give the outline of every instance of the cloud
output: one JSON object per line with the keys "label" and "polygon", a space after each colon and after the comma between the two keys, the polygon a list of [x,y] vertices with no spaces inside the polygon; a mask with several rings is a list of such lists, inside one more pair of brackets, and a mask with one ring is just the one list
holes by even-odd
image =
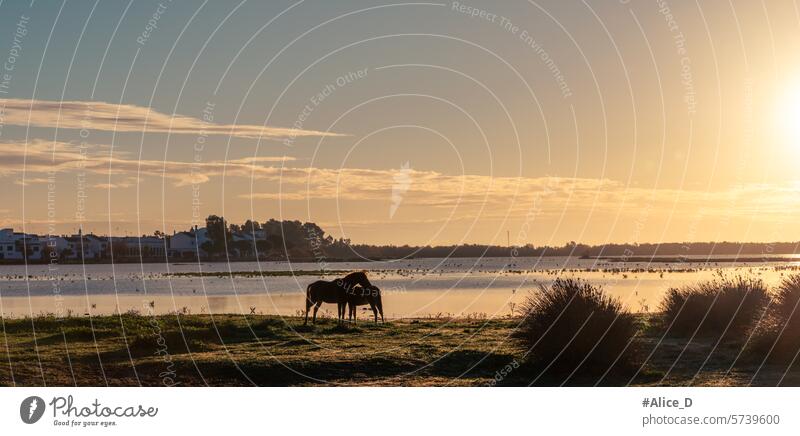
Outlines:
{"label": "cloud", "polygon": [[29,177],[24,179],[16,179],[13,183],[20,186],[28,186],[36,184],[44,184],[52,182],[52,180],[47,178],[41,177]]}
{"label": "cloud", "polygon": [[240,124],[232,125],[207,122],[202,119],[175,114],[171,115],[162,113],[149,108],[134,105],[81,101],[57,101],[14,99],[0,99],[0,114],[5,125],[11,125],[66,129],[80,129],[122,132],[143,132],[204,135],[226,135],[243,138],[253,138],[274,139],[304,137],[329,137],[346,136],[336,133],[288,128]]}
{"label": "cloud", "polygon": [[0,175],[18,175],[25,171],[25,179],[15,179],[15,184],[46,183],[50,174],[62,174],[72,172],[85,172],[106,178],[113,176],[121,179],[111,183],[105,181],[92,186],[100,188],[133,186],[140,177],[163,177],[174,182],[175,187],[208,182],[211,178],[223,175],[234,177],[261,177],[261,175],[271,175],[279,169],[264,165],[295,160],[291,157],[283,156],[270,156],[250,157],[225,161],[191,162],[162,160],[130,159],[124,154],[116,152],[111,156],[108,147],[93,145],[83,148],[71,143],[36,140],[27,143],[17,142],[0,143],[0,154],[3,158],[0,162]]}
{"label": "cloud", "polygon": [[[665,188],[648,189],[608,179],[567,177],[506,177],[470,174],[454,175],[409,169],[317,168],[288,166],[296,162],[292,157],[276,156],[249,157],[224,161],[192,162],[134,159],[116,152],[111,156],[109,147],[91,146],[87,150],[70,143],[35,140],[26,144],[15,142],[0,143],[0,175],[14,177],[13,182],[19,184],[46,183],[51,175],[83,171],[96,177],[89,186],[101,189],[114,189],[134,186],[144,178],[163,178],[177,187],[206,183],[221,176],[259,181],[253,184],[232,184],[226,190],[230,196],[251,200],[296,201],[328,201],[349,202],[347,206],[389,209],[398,170],[411,181],[404,195],[401,210],[410,210],[417,219],[439,219],[455,210],[454,218],[480,217],[484,218],[525,217],[534,214],[541,217],[582,216],[589,214],[620,214],[630,217],[645,212],[651,216],[670,217],[709,216],[763,221],[783,219],[799,209],[800,183],[750,184],[712,191]],[[254,192],[241,191],[253,186]],[[19,177],[25,167],[25,179]]]}
{"label": "cloud", "polygon": [[535,195],[552,199],[570,197],[584,199],[600,193],[616,191],[623,188],[622,184],[606,179],[541,177],[503,177],[483,175],[449,175],[431,171],[421,171],[409,169],[393,170],[381,170],[346,168],[336,169],[314,168],[293,168],[289,167],[259,172],[258,177],[282,184],[281,192],[257,192],[241,195],[242,198],[295,200],[322,199],[389,201],[392,197],[396,176],[399,170],[410,182],[402,204],[430,207],[450,207],[454,205],[509,204],[520,201]]}
{"label": "cloud", "polygon": [[[403,199],[403,208],[415,207],[419,213],[428,214],[436,209],[457,210],[457,217],[523,217],[532,214],[539,216],[553,216],[594,213],[633,215],[646,212],[655,215],[695,216],[699,214],[726,218],[769,219],[786,216],[787,212],[798,209],[797,199],[800,195],[800,183],[752,184],[732,187],[724,190],[705,191],[669,188],[651,189],[626,185],[610,179],[563,177],[503,177],[484,175],[449,175],[431,171],[406,170],[409,178],[413,181]],[[240,194],[240,198],[259,200],[300,201],[323,200],[380,202],[389,208],[396,170],[297,168],[283,168],[260,172],[258,177],[277,182],[281,189]]]}
{"label": "cloud", "polygon": [[134,181],[124,181],[117,183],[99,183],[92,185],[94,188],[103,189],[119,189],[126,188],[134,186]]}

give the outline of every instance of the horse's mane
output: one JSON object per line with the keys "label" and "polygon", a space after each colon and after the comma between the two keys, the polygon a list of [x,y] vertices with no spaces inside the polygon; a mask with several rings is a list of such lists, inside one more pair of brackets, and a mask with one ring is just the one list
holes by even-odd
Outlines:
{"label": "horse's mane", "polygon": [[367,278],[366,272],[362,271],[353,272],[348,274],[343,278],[343,282],[348,283],[356,284],[360,284],[368,286],[372,286],[371,282]]}

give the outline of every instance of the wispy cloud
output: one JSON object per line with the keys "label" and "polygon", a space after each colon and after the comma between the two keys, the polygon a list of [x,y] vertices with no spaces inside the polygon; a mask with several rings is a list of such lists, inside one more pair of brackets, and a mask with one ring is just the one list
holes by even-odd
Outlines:
{"label": "wispy cloud", "polygon": [[[504,177],[471,174],[451,175],[408,168],[403,175],[411,182],[403,198],[402,209],[410,208],[416,220],[456,210],[456,218],[475,217],[490,218],[523,217],[534,211],[539,216],[584,216],[588,213],[617,213],[630,216],[645,211],[655,217],[698,215],[765,220],[783,217],[800,209],[800,183],[752,184],[732,187],[724,190],[704,191],[673,188],[642,188],[607,179],[566,177]],[[256,188],[254,192],[236,191],[236,183],[229,186],[230,195],[253,200],[370,202],[390,209],[396,182],[397,169],[329,168],[295,167],[287,166],[296,162],[292,157],[270,156],[249,157],[224,161],[193,162],[132,159],[123,154],[109,155],[109,147],[93,146],[83,154],[75,144],[36,140],[26,144],[14,142],[0,143],[0,176],[11,177],[16,184],[47,183],[50,172],[64,173],[83,171],[97,176],[90,186],[101,189],[122,189],[132,187],[142,178],[164,178],[177,187],[205,183],[222,176],[264,182],[253,184],[239,184],[239,189]],[[19,177],[25,167],[25,179]]]}
{"label": "wispy cloud", "polygon": [[279,127],[239,124],[233,125],[207,122],[202,119],[182,115],[161,113],[150,108],[132,105],[82,101],[57,101],[14,99],[0,99],[0,106],[4,113],[4,124],[11,125],[67,129],[81,129],[126,132],[150,132],[157,133],[223,135],[246,138],[278,139],[292,137],[326,137],[345,136],[337,133]]}
{"label": "wispy cloud", "polygon": [[103,189],[120,189],[127,188],[131,187],[135,185],[134,180],[127,180],[122,182],[114,183],[99,183],[92,185],[94,188]]}
{"label": "wispy cloud", "polygon": [[[474,216],[525,216],[533,211],[540,216],[591,212],[633,215],[645,211],[654,214],[685,216],[701,213],[705,215],[759,219],[786,215],[787,211],[800,209],[800,185],[796,183],[754,184],[733,187],[723,190],[707,191],[667,188],[647,188],[628,186],[621,182],[608,179],[563,177],[502,177],[482,175],[450,175],[429,171],[410,170],[408,176],[413,182],[403,199],[403,207],[417,207],[417,211],[458,208],[459,217]],[[259,177],[280,183],[280,191],[241,193],[240,198],[291,201],[323,200],[391,202],[395,170],[295,168],[284,168],[261,172]]]}
{"label": "wispy cloud", "polygon": [[41,177],[29,177],[25,179],[17,179],[12,182],[16,185],[23,186],[27,186],[37,184],[43,184],[51,182],[51,180],[47,178]]}
{"label": "wispy cloud", "polygon": [[[183,186],[208,182],[211,178],[223,175],[234,177],[260,177],[278,172],[280,170],[266,165],[295,160],[285,156],[270,156],[250,157],[225,161],[189,162],[164,160],[128,159],[125,154],[117,153],[110,155],[108,147],[94,145],[82,151],[76,144],[38,140],[27,142],[8,142],[0,143],[0,154],[3,158],[0,162],[0,175],[15,177],[14,183],[24,185],[47,182],[46,176],[52,173],[62,174],[80,171],[104,177],[113,176],[116,180],[112,183],[99,183],[92,186],[100,188],[123,188],[133,186],[138,178],[146,176],[161,177],[173,181],[176,186]],[[26,174],[24,179],[18,177],[24,170]]]}

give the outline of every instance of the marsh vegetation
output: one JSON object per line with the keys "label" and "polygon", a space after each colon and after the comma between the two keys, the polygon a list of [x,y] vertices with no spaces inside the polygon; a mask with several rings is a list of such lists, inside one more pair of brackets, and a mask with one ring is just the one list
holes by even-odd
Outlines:
{"label": "marsh vegetation", "polygon": [[477,315],[455,318],[444,315],[341,326],[334,319],[322,318],[316,326],[304,326],[302,317],[267,315],[199,315],[176,313],[165,315],[131,312],[110,316],[43,316],[2,320],[0,348],[0,385],[96,386],[291,385],[508,385],[512,386],[543,385],[800,385],[800,371],[796,359],[800,345],[800,277],[788,276],[773,289],[751,278],[719,278],[668,292],[657,313],[634,313],[596,286],[576,280],[559,280],[533,291],[512,317],[492,318]]}

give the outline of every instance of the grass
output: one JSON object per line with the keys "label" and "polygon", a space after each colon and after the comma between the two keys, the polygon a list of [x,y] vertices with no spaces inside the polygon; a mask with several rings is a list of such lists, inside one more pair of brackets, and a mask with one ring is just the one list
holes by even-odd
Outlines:
{"label": "grass", "polygon": [[[315,326],[303,326],[301,317],[219,315],[168,315],[153,317],[131,313],[118,316],[96,317],[5,319],[0,334],[0,386],[158,386],[177,384],[181,386],[253,386],[342,385],[443,386],[477,385],[526,386],[534,380],[536,385],[660,385],[744,385],[755,376],[755,384],[775,386],[786,371],[786,365],[768,363],[759,370],[760,362],[741,362],[732,368],[715,362],[732,362],[742,348],[718,347],[715,352],[724,357],[703,365],[716,343],[709,339],[664,338],[658,329],[642,329],[633,342],[645,354],[655,351],[634,378],[627,374],[600,375],[577,373],[568,379],[526,364],[516,343],[510,339],[521,319],[470,320],[462,319],[419,319],[396,321],[385,324],[361,323],[355,327],[339,327],[334,320],[322,320]],[[782,384],[800,386],[800,374],[790,371]],[[637,325],[645,324],[651,315],[634,315]]]}
{"label": "grass", "polygon": [[677,289],[673,288],[668,290],[661,304],[661,321],[668,335],[681,337],[708,336],[744,340],[760,317],[769,301],[769,291],[761,280],[742,277],[728,278],[722,277],[717,279]]}
{"label": "grass", "polygon": [[274,386],[331,384],[408,385],[481,385],[492,378],[495,371],[513,361],[512,348],[503,342],[514,326],[514,320],[477,321],[473,320],[409,320],[383,324],[361,323],[356,326],[340,326],[333,320],[319,320],[316,326],[303,326],[301,317],[218,315],[168,315],[154,317],[130,313],[120,316],[85,318],[58,318],[46,316],[29,319],[9,319],[4,321],[5,330],[0,332],[0,385],[97,386],[113,385],[134,386],[163,386],[165,376],[183,386],[221,385],[225,386],[256,385]]}
{"label": "grass", "polygon": [[800,369],[792,363],[800,348],[800,309],[800,275],[787,277],[770,298],[761,281],[744,279],[718,280],[669,292],[661,306],[664,312],[634,315],[599,289],[579,281],[560,280],[532,295],[520,312],[524,317],[499,319],[436,317],[342,326],[331,319],[320,319],[317,325],[304,326],[302,317],[173,314],[157,316],[131,312],[115,316],[58,318],[54,316],[2,320],[0,327],[0,386],[206,386],[389,385],[431,386],[624,385],[700,385],[704,386],[775,385],[800,386]]}
{"label": "grass", "polygon": [[602,374],[609,370],[620,370],[637,368],[635,348],[631,344],[637,329],[636,318],[623,308],[619,300],[608,296],[600,288],[579,280],[567,279],[557,279],[549,286],[540,285],[538,292],[532,293],[522,305],[523,318],[514,336],[527,361],[538,367],[555,372],[573,372]]}

